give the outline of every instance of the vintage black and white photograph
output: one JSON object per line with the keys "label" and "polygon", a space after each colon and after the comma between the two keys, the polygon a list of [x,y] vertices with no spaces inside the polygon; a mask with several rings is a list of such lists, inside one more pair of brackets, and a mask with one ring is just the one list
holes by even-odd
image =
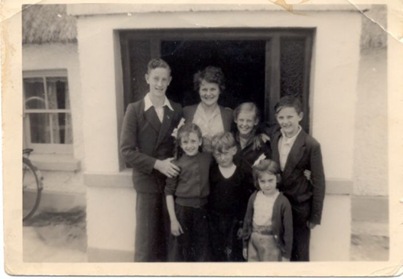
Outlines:
{"label": "vintage black and white photograph", "polygon": [[[397,275],[403,257],[394,239],[400,223],[392,218],[391,203],[401,207],[403,202],[390,178],[390,138],[392,126],[389,119],[390,42],[397,40],[389,29],[391,9],[386,3],[353,3],[339,0],[336,4],[318,4],[313,1],[288,1],[284,0],[237,4],[183,4],[97,3],[45,3],[21,5],[19,42],[21,65],[16,79],[20,116],[22,142],[14,153],[22,155],[22,178],[12,185],[20,212],[12,215],[21,232],[19,264],[15,274],[56,274],[32,269],[38,264],[66,266],[61,275],[103,274],[116,275],[215,275],[273,276],[302,274],[292,270],[304,266],[308,275]],[[117,270],[115,265],[102,271],[81,271],[107,263],[133,263],[128,270]],[[80,263],[83,269],[69,270],[68,265]],[[332,268],[333,264],[347,264],[347,268]],[[208,271],[207,265],[219,267]],[[316,265],[324,271],[315,273]]]}

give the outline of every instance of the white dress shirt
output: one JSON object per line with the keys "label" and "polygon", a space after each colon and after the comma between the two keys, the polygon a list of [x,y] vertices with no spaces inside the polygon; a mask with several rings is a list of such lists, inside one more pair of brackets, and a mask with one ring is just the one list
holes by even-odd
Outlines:
{"label": "white dress shirt", "polygon": [[281,131],[282,135],[279,140],[278,144],[279,154],[280,166],[282,171],[284,170],[290,151],[296,139],[300,132],[301,132],[302,129],[299,125],[298,130],[298,132],[292,137],[287,137],[284,133],[282,129]]}
{"label": "white dress shirt", "polygon": [[174,110],[171,105],[169,99],[165,97],[164,103],[161,107],[157,107],[152,104],[150,97],[150,92],[149,94],[148,92],[144,98],[145,107],[144,105],[144,111],[146,111],[152,107],[154,107],[154,108],[161,123],[162,123],[164,115],[164,106],[167,106],[170,110],[174,111]]}

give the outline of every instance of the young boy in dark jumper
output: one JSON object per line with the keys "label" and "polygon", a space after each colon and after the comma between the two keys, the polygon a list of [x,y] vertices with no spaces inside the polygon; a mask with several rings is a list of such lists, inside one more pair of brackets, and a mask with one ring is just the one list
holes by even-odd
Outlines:
{"label": "young boy in dark jumper", "polygon": [[234,164],[233,159],[237,151],[237,144],[231,132],[225,132],[212,137],[213,155],[216,161],[210,169],[210,192],[208,205],[209,213],[209,228],[211,247],[212,261],[243,261],[242,254],[242,242],[241,233],[243,220],[249,195],[244,173],[240,167]]}

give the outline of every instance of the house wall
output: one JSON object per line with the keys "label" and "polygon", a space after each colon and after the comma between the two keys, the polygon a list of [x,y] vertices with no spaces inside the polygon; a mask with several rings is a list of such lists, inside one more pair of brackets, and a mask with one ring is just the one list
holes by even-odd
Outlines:
{"label": "house wall", "polygon": [[82,117],[81,92],[80,87],[81,81],[80,76],[78,55],[77,44],[63,44],[56,43],[52,44],[41,44],[23,45],[22,52],[22,71],[39,70],[45,70],[66,69],[68,74],[68,78],[71,110],[73,126],[73,157],[79,160],[84,159],[84,149],[82,131]]}
{"label": "house wall", "polygon": [[[321,143],[325,167],[327,186],[323,217],[323,224],[314,230],[311,247],[313,260],[348,260],[350,240],[350,193],[353,182],[353,166],[356,107],[356,89],[359,60],[359,38],[361,23],[360,14],[347,9],[343,10],[321,9],[322,11],[306,11],[301,15],[284,12],[254,9],[247,11],[235,11],[229,12],[217,11],[208,13],[208,18],[203,11],[160,13],[129,13],[113,15],[80,16],[77,21],[80,68],[83,96],[83,140],[86,152],[84,182],[88,186],[87,197],[87,211],[88,257],[90,261],[132,261],[134,245],[135,211],[135,193],[132,186],[129,170],[120,170],[118,146],[120,128],[123,115],[123,94],[119,44],[116,30],[143,28],[156,28],[229,27],[244,27],[246,22],[248,27],[301,27],[316,28],[311,78],[311,95],[310,99],[312,135]],[[345,224],[340,225],[340,216],[344,216]],[[79,14],[76,7],[69,12]]]}
{"label": "house wall", "polygon": [[[380,5],[374,5],[362,18],[361,51],[356,107],[357,113],[355,127],[356,135],[355,140],[356,146],[354,156],[354,194],[361,196],[379,196],[380,200],[387,198],[389,193],[388,184],[388,121],[388,92],[387,79],[388,75],[387,64],[387,46],[388,33],[382,28],[387,28],[387,11],[386,6]],[[370,203],[374,204],[373,199]]]}
{"label": "house wall", "polygon": [[85,206],[85,194],[86,188],[83,182],[83,178],[82,171],[85,167],[84,159],[85,155],[83,140],[82,112],[83,110],[82,104],[81,81],[79,65],[77,44],[68,44],[54,43],[52,44],[31,44],[23,45],[22,50],[22,67],[23,71],[43,70],[55,70],[62,69],[67,70],[72,121],[73,137],[73,149],[72,154],[39,154],[34,151],[30,158],[33,162],[41,171],[44,178],[44,187],[45,197],[49,192],[61,192],[69,194],[64,196],[65,202],[50,193],[52,198],[44,198],[39,210],[59,210],[64,211],[79,206]]}
{"label": "house wall", "polygon": [[388,197],[388,158],[387,153],[388,147],[387,86],[387,48],[381,48],[379,49],[367,49],[361,52],[359,81],[358,85],[356,109],[357,115],[355,122],[355,130],[356,132],[354,156],[354,194],[359,195]]}

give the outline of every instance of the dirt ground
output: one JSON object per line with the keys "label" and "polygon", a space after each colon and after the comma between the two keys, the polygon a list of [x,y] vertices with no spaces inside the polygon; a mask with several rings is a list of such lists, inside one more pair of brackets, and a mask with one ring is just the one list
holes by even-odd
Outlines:
{"label": "dirt ground", "polygon": [[[24,224],[23,231],[23,256],[25,262],[87,262],[86,248],[87,246],[86,227],[85,220],[86,216],[84,211],[76,211],[65,213],[42,213],[36,216]],[[351,252],[350,257],[351,261],[387,261],[389,254],[389,238],[384,236],[377,236],[361,234],[357,235],[353,234],[351,238]]]}
{"label": "dirt ground", "polygon": [[85,215],[84,210],[64,213],[42,213],[34,217],[24,224],[23,231],[23,258],[25,262],[87,262],[86,250],[87,246]]}

